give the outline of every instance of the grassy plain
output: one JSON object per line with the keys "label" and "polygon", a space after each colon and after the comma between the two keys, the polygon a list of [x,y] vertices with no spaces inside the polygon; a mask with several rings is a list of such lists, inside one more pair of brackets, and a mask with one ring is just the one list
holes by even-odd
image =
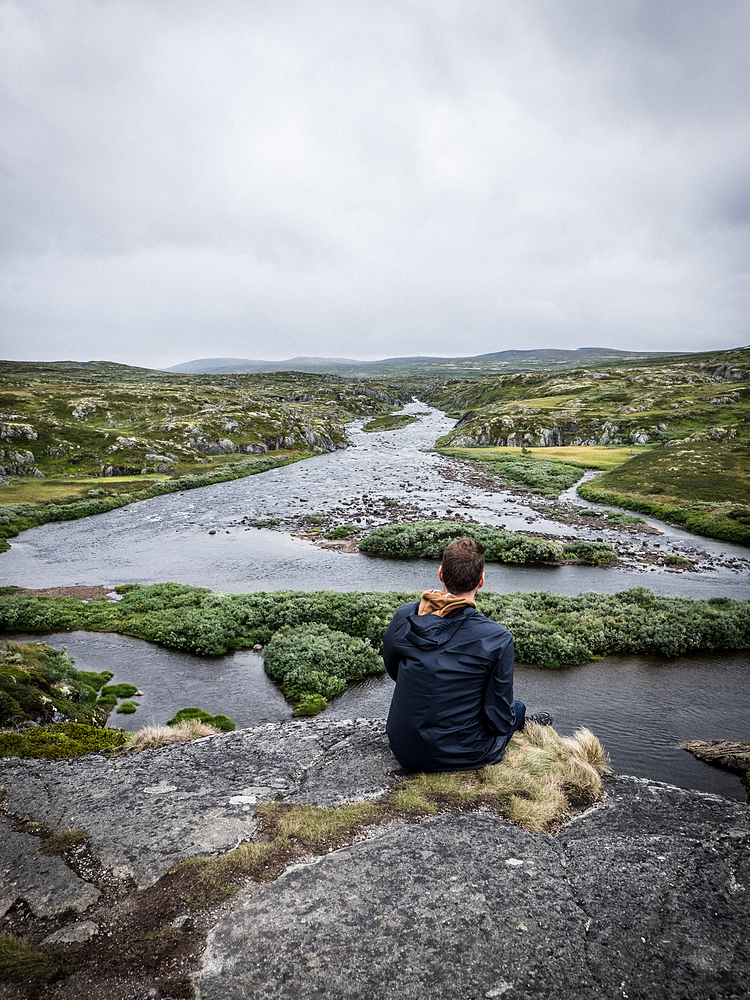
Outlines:
{"label": "grassy plain", "polygon": [[578,488],[582,498],[645,513],[681,525],[693,532],[750,546],[750,349],[650,360],[637,366],[619,365],[563,372],[538,372],[464,380],[448,380],[433,386],[428,401],[448,410],[458,421],[453,430],[438,442],[442,453],[489,462],[501,478],[547,495],[565,487],[565,475],[554,471],[554,462],[569,467],[601,468],[605,473]]}
{"label": "grassy plain", "polygon": [[[524,456],[534,460],[558,461],[584,469],[606,470],[618,467],[627,462],[638,453],[639,449],[633,446],[561,446],[559,447],[532,447],[524,450]],[[492,446],[468,448],[464,447],[439,447],[440,453],[453,457],[491,461],[510,457],[519,458],[519,447]]]}

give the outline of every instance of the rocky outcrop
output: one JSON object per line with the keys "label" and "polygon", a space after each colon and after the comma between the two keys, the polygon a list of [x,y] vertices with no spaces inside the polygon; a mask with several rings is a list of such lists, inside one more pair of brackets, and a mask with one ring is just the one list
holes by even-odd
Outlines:
{"label": "rocky outcrop", "polygon": [[[208,932],[201,969],[193,976],[200,1000],[380,998],[461,1000],[506,996],[520,1000],[598,1000],[602,997],[689,1000],[746,996],[750,965],[746,942],[750,905],[750,809],[744,804],[643,779],[619,776],[606,781],[604,799],[553,836],[529,833],[488,812],[447,813],[413,823],[394,823],[257,887],[236,910],[226,906]],[[255,834],[254,806],[274,799],[328,806],[374,797],[396,780],[398,767],[389,750],[382,721],[329,721],[318,719],[263,726],[113,760],[93,755],[64,761],[5,760],[0,765],[7,814],[44,824],[51,832],[83,827],[89,833],[89,846],[107,868],[149,886],[183,857],[222,853]],[[86,884],[79,880],[58,903],[84,913]],[[9,838],[0,838],[1,870],[9,869]],[[2,900],[13,900],[23,882],[7,883]],[[49,907],[46,898],[30,906]]]}
{"label": "rocky outcrop", "polygon": [[43,473],[36,466],[36,458],[31,451],[0,450],[0,476],[27,476],[37,478],[45,478]]}
{"label": "rocky outcrop", "polygon": [[28,440],[37,440],[38,436],[36,431],[30,424],[22,423],[12,423],[0,421],[0,439],[17,438],[24,438]]}
{"label": "rocky outcrop", "polygon": [[750,745],[746,743],[737,743],[724,740],[713,740],[708,742],[696,740],[684,744],[682,748],[686,750],[699,759],[723,768],[743,774],[750,771]]}

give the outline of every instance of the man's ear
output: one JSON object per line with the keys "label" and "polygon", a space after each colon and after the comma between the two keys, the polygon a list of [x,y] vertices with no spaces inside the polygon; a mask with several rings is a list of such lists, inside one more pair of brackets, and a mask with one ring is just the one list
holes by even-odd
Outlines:
{"label": "man's ear", "polygon": [[484,585],[485,581],[485,576],[483,571],[477,589],[481,589]]}
{"label": "man's ear", "polygon": [[444,583],[443,576],[442,566],[441,564],[438,570],[438,576],[441,583]]}

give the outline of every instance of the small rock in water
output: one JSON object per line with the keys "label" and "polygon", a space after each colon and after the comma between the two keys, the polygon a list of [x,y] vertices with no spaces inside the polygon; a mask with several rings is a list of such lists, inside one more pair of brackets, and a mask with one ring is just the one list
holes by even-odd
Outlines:
{"label": "small rock in water", "polygon": [[65,943],[82,942],[86,941],[99,933],[99,926],[95,923],[91,921],[80,921],[65,926],[47,936],[42,943],[45,945]]}
{"label": "small rock in water", "polygon": [[208,533],[210,534],[208,535],[214,535],[216,534],[216,530],[214,529],[210,529]]}

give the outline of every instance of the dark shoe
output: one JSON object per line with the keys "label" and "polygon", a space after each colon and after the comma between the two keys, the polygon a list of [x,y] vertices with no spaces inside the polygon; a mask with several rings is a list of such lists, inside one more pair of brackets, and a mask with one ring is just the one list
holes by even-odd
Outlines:
{"label": "dark shoe", "polygon": [[547,712],[540,712],[526,717],[524,725],[530,722],[532,722],[542,726],[552,726],[554,722],[553,716]]}

